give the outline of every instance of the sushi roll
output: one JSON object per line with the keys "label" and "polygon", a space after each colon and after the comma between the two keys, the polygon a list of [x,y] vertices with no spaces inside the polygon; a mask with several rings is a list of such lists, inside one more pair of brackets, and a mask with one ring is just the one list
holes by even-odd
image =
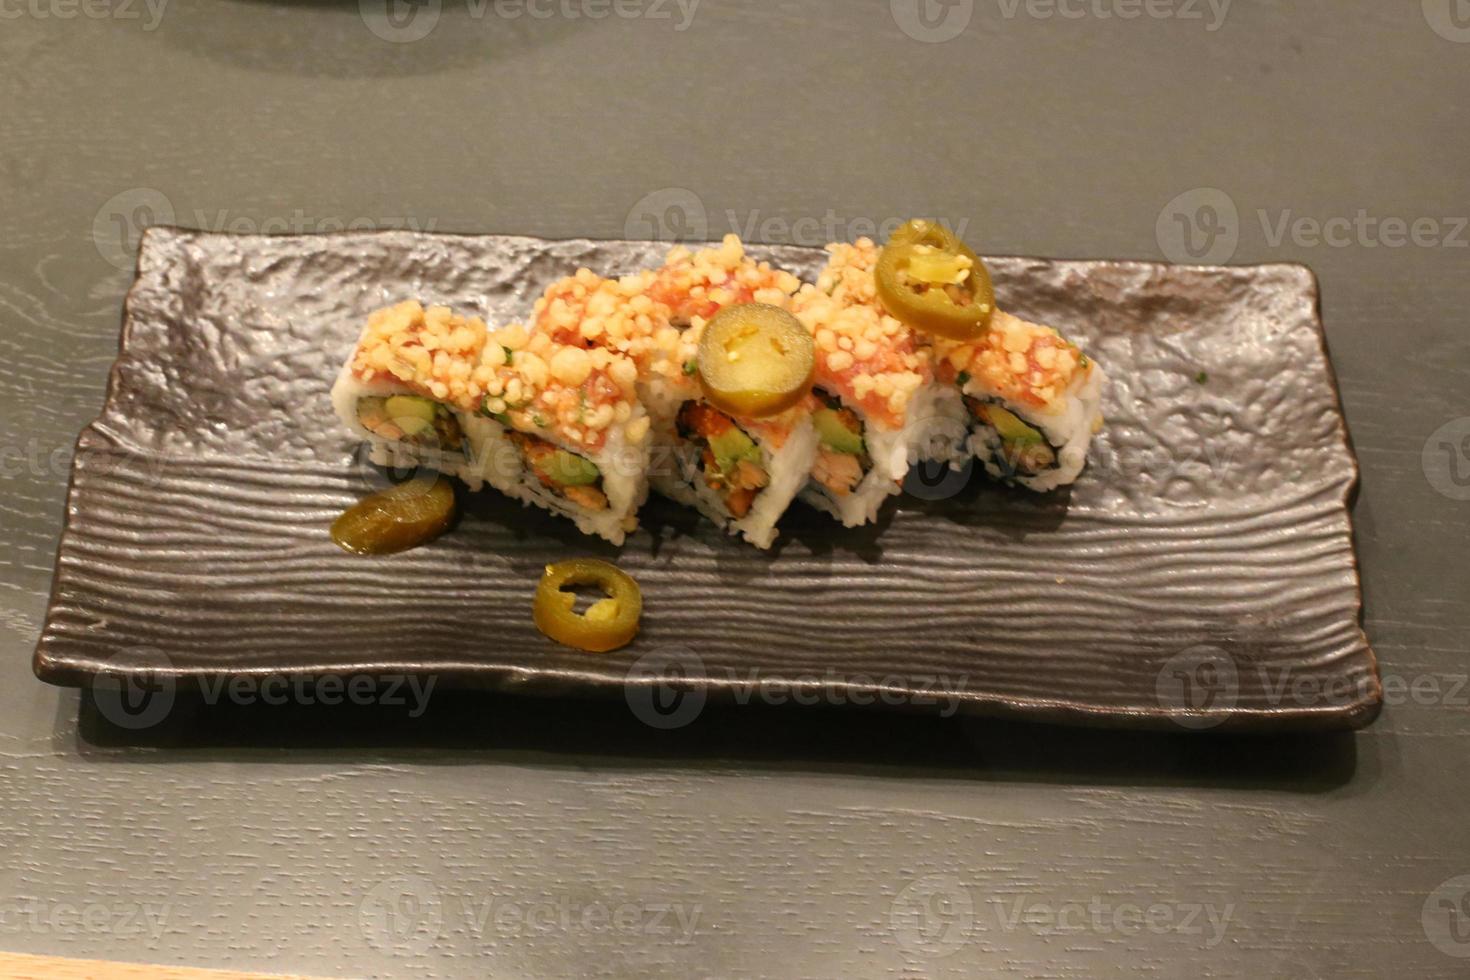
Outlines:
{"label": "sushi roll", "polygon": [[693,350],[682,340],[683,327],[674,325],[670,308],[649,296],[656,274],[648,269],[615,279],[603,278],[585,268],[550,285],[536,303],[532,319],[533,329],[550,337],[554,342],[588,349],[607,349],[630,359],[637,368],[637,385],[642,402],[656,422],[668,423],[678,406],[679,392],[690,384],[684,367]]}
{"label": "sushi roll", "polygon": [[646,498],[650,423],[636,395],[636,369],[630,359],[604,349],[588,350],[563,344],[515,323],[492,333],[483,322],[410,301],[374,313],[333,389],[336,412],[352,431],[372,444],[372,461],[387,465],[426,465],[458,477],[475,490],[487,483],[510,497],[569,518],[583,531],[619,545],[637,525],[636,512]]}
{"label": "sushi roll", "polygon": [[1074,344],[1062,338],[1054,328],[1029,322],[997,309],[987,331],[978,341],[942,346],[941,380],[952,380],[963,397],[970,423],[968,450],[994,478],[1042,492],[1074,482],[1084,468],[1091,439],[1104,425],[1100,404],[1105,378],[1102,369]]}
{"label": "sushi roll", "polygon": [[777,536],[777,524],[804,485],[815,458],[818,440],[812,419],[818,403],[808,395],[777,416],[753,418],[722,410],[705,398],[697,377],[696,354],[706,326],[722,309],[752,303],[787,311],[801,283],[794,275],[748,257],[737,235],[726,235],[719,245],[696,250],[676,246],[655,274],[646,295],[668,313],[670,323],[678,332],[678,347],[662,356],[668,369],[658,375],[658,388],[648,392],[661,411],[654,450],[672,465],[653,465],[650,478],[654,489],[676,501],[695,508],[712,521],[763,550],[772,546]]}
{"label": "sushi roll", "polygon": [[954,387],[936,383],[932,352],[924,338],[885,311],[876,295],[874,272],[880,249],[869,239],[827,247],[832,256],[814,286],[805,286],[795,299],[792,310],[816,338],[814,392],[821,403],[812,416],[820,440],[810,479],[801,494],[802,499],[850,527],[874,522],[885,499],[900,492],[910,466],[924,459],[951,460],[967,433],[963,406]]}
{"label": "sushi roll", "polygon": [[817,436],[811,419],[815,406],[810,399],[775,418],[750,419],[726,413],[697,397],[682,402],[672,427],[655,451],[662,455],[649,470],[652,486],[666,497],[695,509],[719,526],[763,550],[771,547],[777,538],[777,523],[806,482],[816,454]]}
{"label": "sushi roll", "polygon": [[637,364],[639,394],[649,412],[653,434],[649,478],[652,488],[678,503],[695,508],[715,524],[761,548],[770,548],[777,536],[776,524],[806,481],[816,449],[812,398],[774,417],[755,419],[725,412],[705,401],[694,363],[704,327],[722,308],[756,302],[786,308],[800,284],[793,275],[748,258],[737,236],[730,235],[718,246],[697,250],[675,247],[661,267],[607,280],[585,269],[549,287],[535,306],[534,328],[563,343],[615,351]]}
{"label": "sushi roll", "polygon": [[464,428],[463,400],[448,388],[452,379],[435,370],[435,359],[443,363],[478,363],[487,328],[482,321],[455,316],[442,306],[426,310],[415,301],[374,312],[330,391],[333,406],[342,423],[369,447],[369,459],[379,465],[405,470],[426,467],[463,480],[476,490],[482,482],[472,463],[472,449]]}

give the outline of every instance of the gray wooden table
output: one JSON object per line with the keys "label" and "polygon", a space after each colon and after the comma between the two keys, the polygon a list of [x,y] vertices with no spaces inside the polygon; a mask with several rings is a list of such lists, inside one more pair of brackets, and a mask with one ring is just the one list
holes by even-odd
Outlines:
{"label": "gray wooden table", "polygon": [[[1470,24],[1462,2],[1122,0],[783,0],[524,0],[515,4],[418,3],[4,0],[0,5],[0,528],[0,950],[333,975],[1448,977],[1470,972],[1470,827],[1462,808],[1470,765],[1470,599],[1462,562],[1470,532],[1470,231]],[[99,409],[139,226],[154,222],[249,232],[393,226],[597,237],[741,234],[816,244],[916,212],[970,223],[966,235],[986,252],[1231,262],[1304,261],[1320,275],[1326,326],[1365,480],[1356,511],[1369,634],[1381,658],[1389,705],[1375,726],[1356,735],[1290,740],[1103,734],[826,709],[713,710],[673,733],[638,724],[625,706],[437,697],[417,721],[381,707],[187,710],[142,733],[120,729],[80,695],[36,683],[28,667],[50,583],[73,436]]]}

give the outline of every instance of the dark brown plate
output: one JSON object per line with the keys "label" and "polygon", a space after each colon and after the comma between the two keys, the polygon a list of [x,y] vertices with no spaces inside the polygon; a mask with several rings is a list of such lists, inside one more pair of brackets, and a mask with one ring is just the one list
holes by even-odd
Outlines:
{"label": "dark brown plate", "polygon": [[[1078,339],[1108,369],[1107,424],[1081,481],[1070,491],[1041,497],[972,478],[946,481],[891,502],[880,525],[849,531],[799,504],[787,515],[777,549],[762,554],[664,502],[649,504],[641,531],[619,551],[489,492],[473,497],[457,530],[419,551],[380,560],[345,555],[327,537],[330,520],[374,479],[331,412],[327,390],[369,310],[411,296],[501,321],[524,317],[543,286],[580,265],[618,271],[661,259],[661,244],[383,233],[298,237],[234,236],[155,228],[145,236],[105,410],[79,439],[51,604],[34,665],[42,680],[76,686],[113,673],[162,674],[168,679],[277,675],[431,674],[441,684],[546,693],[607,692],[638,703],[673,663],[672,685],[701,697],[794,700],[872,703],[1134,727],[1343,728],[1371,722],[1382,701],[1374,658],[1363,633],[1348,504],[1358,479],[1319,322],[1315,278],[1303,267],[1189,268],[1144,263],[997,258],[990,263],[1003,304]],[[582,554],[616,557],[644,586],[644,631],[634,645],[611,655],[585,655],[550,644],[531,625],[530,595],[544,563]],[[754,249],[806,277],[823,261],[815,249]]]}

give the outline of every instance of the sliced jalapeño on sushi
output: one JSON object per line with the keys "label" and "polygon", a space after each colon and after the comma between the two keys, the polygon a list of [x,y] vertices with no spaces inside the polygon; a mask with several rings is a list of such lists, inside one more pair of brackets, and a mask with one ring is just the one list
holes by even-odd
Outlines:
{"label": "sliced jalape\u00f1o on sushi", "polygon": [[995,308],[993,287],[985,264],[952,232],[932,220],[912,220],[898,229],[883,249],[876,268],[876,291],[885,308],[896,318],[918,330],[956,341],[972,340],[986,331]]}
{"label": "sliced jalape\u00f1o on sushi", "polygon": [[[547,566],[537,588],[533,604],[533,619],[538,629],[549,638],[563,645],[590,652],[602,653],[618,649],[630,643],[638,632],[642,608],[641,591],[632,577],[609,563],[594,559],[577,559]],[[566,588],[577,585],[598,587],[606,597],[596,601],[582,613],[575,612],[576,595]]]}
{"label": "sliced jalape\u00f1o on sushi", "polygon": [[815,350],[812,335],[793,314],[777,307],[756,302],[724,307],[707,323],[701,336],[696,359],[697,372],[706,400],[721,410],[739,417],[760,418],[776,415],[798,403],[811,387],[815,363]]}
{"label": "sliced jalape\u00f1o on sushi", "polygon": [[380,555],[398,553],[418,546],[438,536],[451,525],[456,511],[454,492],[449,480],[437,476],[432,481],[416,478],[371,495],[344,511],[332,524],[331,533],[332,540],[345,550],[361,555]]}

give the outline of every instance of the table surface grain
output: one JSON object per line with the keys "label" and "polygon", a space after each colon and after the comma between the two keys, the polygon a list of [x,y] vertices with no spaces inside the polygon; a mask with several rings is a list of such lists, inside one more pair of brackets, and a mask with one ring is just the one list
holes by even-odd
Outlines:
{"label": "table surface grain", "polygon": [[[11,952],[323,976],[582,976],[1463,977],[1470,946],[1470,842],[1463,806],[1470,769],[1470,597],[1462,562],[1470,532],[1470,246],[1470,26],[1445,2],[1112,0],[750,0],[527,0],[515,3],[22,0],[0,4],[0,528],[0,948]],[[100,408],[139,226],[159,222],[234,231],[330,231],[346,226],[601,237],[741,234],[813,244],[915,213],[968,222],[965,236],[993,254],[1309,264],[1319,277],[1328,336],[1364,478],[1355,512],[1368,633],[1383,666],[1387,707],[1375,726],[1354,735],[1292,739],[1098,733],[826,708],[711,709],[674,732],[641,725],[624,704],[436,696],[416,720],[399,707],[179,705],[161,725],[131,731],[76,692],[42,686],[29,671],[56,554],[72,440]]]}

